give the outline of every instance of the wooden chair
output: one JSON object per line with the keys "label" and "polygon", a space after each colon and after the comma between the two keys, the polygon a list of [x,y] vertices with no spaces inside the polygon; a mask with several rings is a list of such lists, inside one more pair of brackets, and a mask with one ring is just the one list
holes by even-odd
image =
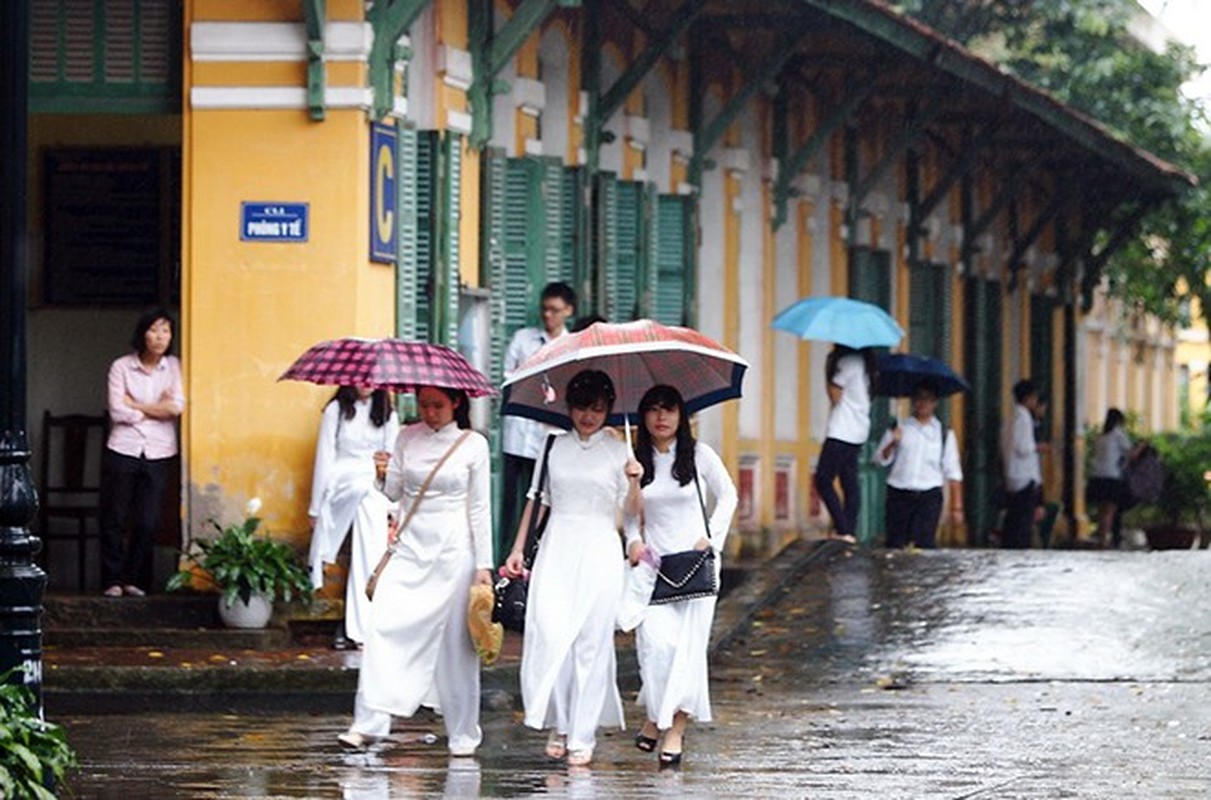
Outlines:
{"label": "wooden chair", "polygon": [[[101,457],[104,450],[108,431],[108,414],[96,416],[73,414],[55,416],[47,409],[43,414],[41,444],[42,454],[40,482],[37,487],[39,496],[38,533],[43,542],[42,561],[46,565],[51,541],[76,541],[77,550],[78,588],[84,592],[88,570],[87,553],[89,539],[99,541],[99,529]],[[62,519],[74,522],[74,530],[62,530],[66,525],[52,529],[52,521]]]}

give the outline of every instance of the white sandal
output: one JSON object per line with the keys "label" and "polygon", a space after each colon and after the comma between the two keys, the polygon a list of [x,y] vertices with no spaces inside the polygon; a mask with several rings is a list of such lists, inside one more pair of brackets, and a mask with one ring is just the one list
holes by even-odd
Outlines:
{"label": "white sandal", "polygon": [[348,731],[337,736],[338,742],[345,748],[356,751],[361,751],[366,749],[375,741],[374,738],[355,731]]}
{"label": "white sandal", "polygon": [[544,751],[547,757],[554,759],[562,759],[567,755],[566,740],[566,735],[560,734],[553,729],[548,738]]}
{"label": "white sandal", "polygon": [[588,766],[592,759],[593,753],[593,748],[586,748],[584,749],[577,749],[568,751],[567,758],[568,765],[574,767]]}

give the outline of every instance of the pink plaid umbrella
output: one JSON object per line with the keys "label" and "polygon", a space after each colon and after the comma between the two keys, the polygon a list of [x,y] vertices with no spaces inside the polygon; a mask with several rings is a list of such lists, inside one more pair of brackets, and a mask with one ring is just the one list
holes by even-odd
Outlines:
{"label": "pink plaid umbrella", "polygon": [[368,339],[350,337],[317,343],[301,356],[280,376],[279,380],[297,380],[328,385],[363,386],[413,393],[425,385],[465,390],[472,398],[498,393],[488,379],[455,350],[440,344],[424,342],[409,342],[394,338]]}
{"label": "pink plaid umbrella", "polygon": [[621,324],[597,323],[578,333],[567,334],[542,347],[505,382],[503,413],[521,416],[568,428],[572,426],[562,394],[570,378],[583,369],[598,369],[610,375],[618,396],[608,424],[619,425],[626,419],[637,423],[639,402],[645,392],[656,384],[668,384],[680,390],[690,413],[741,395],[741,384],[748,365],[744,359],[712,339],[692,329],[665,325],[646,319]]}

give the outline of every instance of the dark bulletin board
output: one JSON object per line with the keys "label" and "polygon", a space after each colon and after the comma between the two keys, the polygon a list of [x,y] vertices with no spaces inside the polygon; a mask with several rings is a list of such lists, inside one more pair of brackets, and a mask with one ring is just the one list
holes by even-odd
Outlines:
{"label": "dark bulletin board", "polygon": [[169,160],[160,149],[100,149],[96,150],[52,150],[45,152],[45,251],[43,293],[46,304],[78,305],[117,304],[150,304],[164,299],[163,269],[175,226],[169,208],[177,204],[165,201]]}

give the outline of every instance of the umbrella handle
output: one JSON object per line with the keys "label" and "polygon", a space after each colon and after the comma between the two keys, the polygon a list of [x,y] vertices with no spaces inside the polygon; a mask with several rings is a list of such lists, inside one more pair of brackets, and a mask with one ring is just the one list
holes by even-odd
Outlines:
{"label": "umbrella handle", "polygon": [[631,428],[629,420],[629,415],[625,415],[624,418],[625,439],[628,451],[633,451]]}

